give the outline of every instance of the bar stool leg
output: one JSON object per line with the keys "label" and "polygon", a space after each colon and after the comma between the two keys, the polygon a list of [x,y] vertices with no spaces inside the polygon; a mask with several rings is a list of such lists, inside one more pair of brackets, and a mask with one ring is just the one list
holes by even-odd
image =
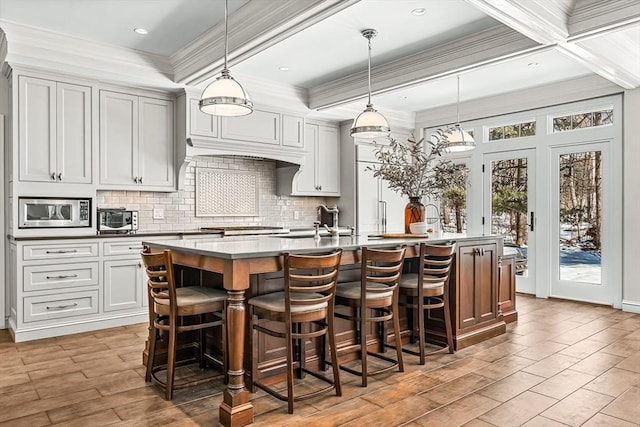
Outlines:
{"label": "bar stool leg", "polygon": [[287,327],[286,340],[287,364],[287,391],[288,413],[293,415],[293,402],[294,398],[293,391],[294,371],[293,362],[293,344],[291,336],[292,336],[292,326],[290,323]]}
{"label": "bar stool leg", "polygon": [[176,346],[177,337],[176,324],[175,319],[170,319],[169,336],[169,345],[167,357],[167,366],[166,389],[166,400],[172,400],[174,378],[175,370]]}
{"label": "bar stool leg", "polygon": [[449,349],[449,353],[452,354],[454,353],[453,341],[452,332],[452,326],[450,309],[449,308],[447,292],[446,291],[443,298],[444,304],[443,311],[444,309],[444,317],[446,333],[447,337],[447,341]]}
{"label": "bar stool leg", "polygon": [[425,348],[425,316],[424,301],[424,297],[417,297],[418,313],[418,331],[419,357],[419,361],[420,365],[425,365],[426,361]]}
{"label": "bar stool leg", "polygon": [[149,339],[149,346],[147,363],[145,375],[145,381],[147,382],[151,381],[151,376],[154,365],[157,345],[157,331],[154,325],[153,320],[149,329],[150,333],[149,334],[150,341]]}
{"label": "bar stool leg", "polygon": [[330,312],[328,319],[328,338],[330,349],[331,358],[331,362],[333,373],[334,383],[336,391],[336,396],[342,396],[340,377],[339,373],[340,369],[338,363],[335,329],[334,318],[334,313]]}
{"label": "bar stool leg", "polygon": [[[397,359],[400,372],[404,372],[404,368],[402,352],[402,342],[400,334],[399,309],[398,296],[399,298],[399,290],[397,287],[394,291],[394,295],[392,307],[393,313],[393,324],[394,330],[395,344],[397,355]],[[384,339],[386,343],[386,332]]]}

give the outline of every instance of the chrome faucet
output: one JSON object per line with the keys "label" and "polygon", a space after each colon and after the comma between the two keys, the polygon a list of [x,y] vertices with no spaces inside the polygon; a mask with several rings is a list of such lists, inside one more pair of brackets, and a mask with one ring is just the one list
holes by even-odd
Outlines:
{"label": "chrome faucet", "polygon": [[339,233],[338,222],[338,218],[339,210],[337,205],[327,207],[326,205],[322,204],[318,206],[318,220],[321,220],[321,213],[323,208],[327,213],[331,213],[333,217],[333,225],[334,226],[330,227],[326,224],[324,224],[324,228],[333,236],[337,236]]}

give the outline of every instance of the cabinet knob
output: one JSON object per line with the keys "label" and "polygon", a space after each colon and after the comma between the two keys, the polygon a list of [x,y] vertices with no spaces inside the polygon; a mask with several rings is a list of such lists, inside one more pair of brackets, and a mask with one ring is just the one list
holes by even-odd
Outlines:
{"label": "cabinet knob", "polygon": [[134,183],[138,183],[138,177],[134,177],[133,181],[134,179]]}
{"label": "cabinet knob", "polygon": [[62,173],[58,173],[57,178],[58,181],[61,181],[62,179]]}
{"label": "cabinet knob", "polygon": [[319,188],[320,192],[322,190],[322,186],[320,184]]}
{"label": "cabinet knob", "polygon": [[56,181],[54,180],[56,180],[56,176],[55,172],[52,172],[50,176],[52,180]]}
{"label": "cabinet knob", "polygon": [[143,179],[144,178],[140,177],[137,179],[139,180],[139,184],[142,184],[143,183]]}

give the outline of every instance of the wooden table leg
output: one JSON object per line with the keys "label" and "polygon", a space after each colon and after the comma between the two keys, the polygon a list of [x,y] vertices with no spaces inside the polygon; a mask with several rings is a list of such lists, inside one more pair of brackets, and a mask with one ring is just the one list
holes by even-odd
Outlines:
{"label": "wooden table leg", "polygon": [[245,320],[244,291],[228,291],[228,303],[226,315],[226,320],[228,337],[229,367],[228,375],[229,379],[228,385],[223,395],[223,400],[219,409],[219,418],[222,425],[227,426],[244,426],[253,423],[253,407],[249,400],[249,392],[244,385],[244,373],[243,364]]}

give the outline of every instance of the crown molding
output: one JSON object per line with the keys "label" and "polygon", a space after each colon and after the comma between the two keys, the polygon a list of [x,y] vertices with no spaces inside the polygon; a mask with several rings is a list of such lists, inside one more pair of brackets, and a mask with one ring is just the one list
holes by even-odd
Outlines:
{"label": "crown molding", "polygon": [[552,44],[565,39],[569,34],[567,23],[569,16],[569,9],[562,1],[536,0],[519,1],[515,0],[466,0],[466,1],[493,18],[535,41],[542,44]]}
{"label": "crown molding", "polygon": [[7,48],[6,62],[12,65],[20,65],[85,76],[95,79],[142,85],[159,88],[174,88],[178,86],[173,82],[173,69],[168,58],[135,50],[122,48],[107,44],[90,41],[51,31],[2,20],[0,20],[0,26],[6,34]]}
{"label": "crown molding", "polygon": [[640,7],[637,0],[609,0],[605,1],[597,0],[584,0],[577,3],[575,8],[569,19],[569,31],[570,35],[569,40],[591,36],[605,32],[609,32],[631,24],[636,24],[640,22]]}
{"label": "crown molding", "polygon": [[[241,62],[304,29],[336,13],[357,3],[362,0],[305,0],[303,1],[271,1],[269,7],[265,8],[263,2],[249,2],[229,17],[229,48],[228,59],[229,67]],[[211,79],[220,72],[224,64],[224,24],[219,24],[186,46],[170,58],[175,72],[175,82],[188,85],[197,85]]]}
{"label": "crown molding", "polygon": [[7,44],[7,40],[5,32],[0,27],[0,64],[4,64],[8,51]]}
{"label": "crown molding", "polygon": [[[378,94],[405,87],[451,76],[479,67],[500,62],[512,58],[546,48],[507,27],[497,26],[463,38],[393,61],[373,67],[371,71],[372,94]],[[316,86],[309,91],[309,109],[323,109],[332,107],[362,98],[367,94],[367,71],[366,70]]]}

